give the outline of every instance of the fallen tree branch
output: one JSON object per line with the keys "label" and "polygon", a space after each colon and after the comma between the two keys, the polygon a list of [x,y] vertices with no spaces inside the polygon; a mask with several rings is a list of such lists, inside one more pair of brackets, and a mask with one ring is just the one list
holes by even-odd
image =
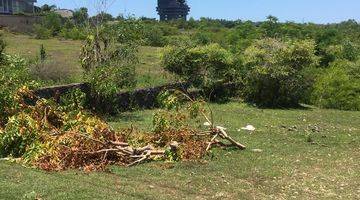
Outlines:
{"label": "fallen tree branch", "polygon": [[[226,132],[224,128],[223,128],[218,127],[214,128],[212,132],[213,138],[211,139],[207,148],[206,151],[209,151],[212,147],[213,146],[218,145],[216,146],[227,147],[236,147],[242,150],[246,149],[246,146],[242,144],[241,144],[229,136]],[[223,142],[217,139],[219,137],[230,142],[230,144],[226,144]]]}

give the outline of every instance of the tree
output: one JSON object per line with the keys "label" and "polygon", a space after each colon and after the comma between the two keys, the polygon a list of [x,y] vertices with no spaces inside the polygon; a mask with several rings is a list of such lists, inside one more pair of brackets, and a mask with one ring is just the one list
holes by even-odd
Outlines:
{"label": "tree", "polygon": [[56,36],[60,32],[62,25],[62,19],[60,15],[54,12],[50,12],[43,18],[42,22],[42,26],[51,31],[52,36]]}
{"label": "tree", "polygon": [[274,16],[271,15],[267,17],[267,21],[262,24],[261,27],[264,31],[264,33],[267,37],[271,37],[273,38],[277,36],[278,33],[279,35],[280,29],[279,31],[280,26],[278,18]]}
{"label": "tree", "polygon": [[351,110],[360,111],[360,62],[351,62],[344,60],[338,60],[331,64],[330,68],[326,69],[324,73],[318,78],[314,86],[314,90],[312,94],[312,102],[316,105],[323,108],[327,108],[347,110]]}
{"label": "tree", "polygon": [[174,47],[174,46],[166,48],[162,57],[162,65],[166,70],[175,74],[197,87],[203,88],[210,88],[219,82],[229,82],[229,78],[231,77],[232,61],[232,54],[227,51],[217,44],[208,44],[210,45],[193,47],[186,45]]}
{"label": "tree", "polygon": [[92,23],[93,24],[101,24],[105,23],[109,21],[113,21],[114,19],[114,17],[110,14],[103,11],[98,14],[90,18],[90,20]]}
{"label": "tree", "polygon": [[56,5],[52,5],[44,4],[45,5],[41,6],[41,12],[45,12],[44,13],[50,12],[56,9],[58,7]]}
{"label": "tree", "polygon": [[246,49],[241,60],[242,61],[242,65],[244,88],[244,95],[247,101],[253,102],[260,106],[271,107],[286,107],[297,106],[306,90],[308,85],[302,72],[307,69],[317,66],[318,59],[315,55],[315,45],[314,41],[310,40],[292,41],[284,42],[274,39],[263,39],[257,41],[252,45]]}
{"label": "tree", "polygon": [[87,23],[85,22],[87,22],[89,18],[88,9],[84,7],[81,8],[76,10],[75,11],[73,14],[73,19],[76,25],[83,25]]}

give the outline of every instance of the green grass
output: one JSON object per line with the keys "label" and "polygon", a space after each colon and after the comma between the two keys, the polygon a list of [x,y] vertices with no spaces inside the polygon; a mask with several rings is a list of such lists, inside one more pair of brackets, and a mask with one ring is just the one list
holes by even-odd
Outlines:
{"label": "green grass", "polygon": [[[109,172],[102,172],[86,174],[78,171],[72,171],[52,173],[26,168],[16,164],[5,162],[0,162],[0,199],[19,199],[25,196],[37,196],[43,199],[194,199],[360,199],[360,112],[350,112],[312,108],[297,110],[258,109],[241,103],[231,102],[227,104],[211,104],[215,116],[216,124],[227,127],[230,135],[247,145],[248,149],[244,151],[228,150],[217,150],[202,162],[187,162],[172,164],[166,164],[159,162],[154,162],[131,168],[111,167]],[[147,129],[151,127],[151,118],[154,111],[146,110],[129,113],[124,113],[116,117],[108,119],[113,127],[119,128],[133,124]],[[251,123],[258,129],[251,134],[247,132],[236,130]],[[254,152],[253,149],[261,149],[263,152]]]}
{"label": "green grass", "polygon": [[176,81],[176,80],[175,76],[174,76],[168,72],[165,71],[161,66],[161,57],[162,49],[164,48],[154,47],[140,47],[139,52],[140,56],[139,57],[139,64],[136,66],[137,82],[139,88],[150,87],[161,85],[169,83]]}
{"label": "green grass", "polygon": [[53,84],[58,84],[78,82],[82,82],[82,70],[79,64],[79,58],[81,43],[80,41],[64,40],[55,39],[38,40],[28,35],[18,34],[14,34],[7,32],[3,32],[7,46],[6,51],[11,54],[16,54],[26,58],[32,60],[39,56],[40,46],[43,45],[45,49],[48,56],[49,63],[46,67],[47,76],[57,76],[61,79]]}
{"label": "green grass", "polygon": [[[47,85],[66,84],[83,81],[83,71],[79,63],[79,58],[81,46],[81,41],[77,41],[60,39],[55,38],[51,39],[43,40],[34,39],[32,36],[20,34],[15,34],[2,31],[2,32],[8,45],[6,51],[11,54],[16,54],[24,57],[30,60],[34,60],[38,55],[39,57],[40,46],[43,45],[48,55],[48,63],[43,71],[43,76],[47,79],[55,79],[55,81],[49,81]],[[137,85],[138,88],[151,87],[168,83],[175,80],[174,76],[171,75],[161,68],[160,64],[161,48],[151,47],[139,47],[139,63],[136,67],[137,79],[138,84]]]}

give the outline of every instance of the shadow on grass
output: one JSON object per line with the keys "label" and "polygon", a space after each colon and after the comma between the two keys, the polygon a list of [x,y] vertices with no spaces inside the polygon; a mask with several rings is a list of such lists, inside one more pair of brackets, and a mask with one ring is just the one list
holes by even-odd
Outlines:
{"label": "shadow on grass", "polygon": [[107,117],[107,119],[113,122],[135,122],[133,121],[140,122],[145,121],[145,118],[138,113],[131,112],[127,112],[125,113],[120,113],[114,116]]}
{"label": "shadow on grass", "polygon": [[[310,111],[315,109],[317,107],[315,107],[311,105],[303,104],[299,104],[288,106],[266,106],[256,105],[255,103],[247,102],[242,102],[245,103],[250,107],[259,109],[270,110],[289,110],[287,111],[296,110],[303,110]],[[238,100],[237,102],[239,102]]]}

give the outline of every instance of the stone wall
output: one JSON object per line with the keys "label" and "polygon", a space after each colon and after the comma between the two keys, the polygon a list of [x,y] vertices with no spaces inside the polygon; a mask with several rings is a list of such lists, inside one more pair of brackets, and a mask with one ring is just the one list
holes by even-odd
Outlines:
{"label": "stone wall", "polygon": [[41,17],[39,16],[33,16],[13,15],[0,15],[0,27],[2,28],[6,28],[11,31],[18,32],[28,33],[33,31],[33,25],[41,22]]}
{"label": "stone wall", "polygon": [[179,82],[150,88],[139,89],[131,91],[122,92],[116,95],[116,99],[111,103],[106,103],[105,101],[106,105],[100,105],[96,98],[92,97],[90,93],[90,87],[85,83],[80,83],[65,85],[41,88],[33,92],[39,97],[48,99],[53,98],[57,99],[60,96],[74,89],[79,89],[87,94],[89,103],[91,107],[98,106],[102,106],[107,108],[104,110],[110,111],[116,108],[123,111],[127,111],[136,108],[151,108],[156,107],[156,98],[162,91],[175,89],[180,90],[186,91],[190,84]]}
{"label": "stone wall", "polygon": [[[199,90],[195,90],[189,91],[190,84],[182,82],[178,82],[170,84],[155,87],[133,90],[135,91],[130,91],[122,92],[116,95],[115,99],[110,103],[101,101],[101,96],[99,102],[99,98],[93,97],[90,92],[90,87],[85,83],[81,83],[66,85],[43,88],[36,90],[35,93],[38,96],[42,98],[53,98],[57,99],[62,95],[74,89],[79,89],[87,94],[89,106],[95,110],[97,110],[96,107],[101,107],[103,111],[111,114],[112,112],[115,113],[120,110],[121,111],[127,111],[137,109],[148,109],[157,107],[157,98],[160,93],[167,90],[180,90],[186,93],[190,96],[194,98],[200,97],[204,94]],[[215,88],[208,100],[216,99],[220,99],[227,92],[225,91],[231,92],[235,91],[241,86],[231,83],[220,85]]]}
{"label": "stone wall", "polygon": [[89,93],[89,88],[88,84],[84,83],[75,83],[73,84],[63,85],[48,87],[41,88],[35,91],[34,92],[36,96],[47,99],[54,98],[58,96],[60,96],[67,93],[68,92],[75,89],[79,89],[84,92],[87,93]]}
{"label": "stone wall", "polygon": [[147,109],[157,107],[157,98],[160,93],[167,90],[176,90],[187,91],[190,85],[186,83],[178,82],[180,83],[175,83],[156,87],[141,89],[136,90],[128,92],[120,93],[117,95],[116,102],[117,107],[123,111],[125,111],[130,110],[135,108],[139,109]]}

